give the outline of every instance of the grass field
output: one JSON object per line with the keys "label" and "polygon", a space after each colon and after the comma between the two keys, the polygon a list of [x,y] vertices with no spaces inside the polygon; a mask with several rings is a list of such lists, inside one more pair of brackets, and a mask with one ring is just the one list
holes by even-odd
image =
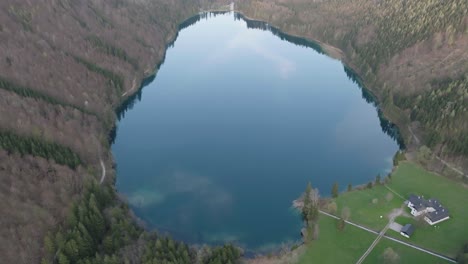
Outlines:
{"label": "grass field", "polygon": [[319,221],[320,232],[318,240],[309,243],[305,252],[301,257],[299,263],[309,264],[310,263],[332,264],[339,263],[355,263],[366,250],[376,237],[376,235],[357,228],[348,224],[342,232],[338,231],[336,227],[336,220],[321,214]]}
{"label": "grass field", "polygon": [[[432,197],[437,198],[450,212],[450,219],[434,226],[419,224],[414,234],[410,239],[406,239],[395,232],[389,232],[388,234],[435,251],[441,253],[454,257],[464,242],[468,241],[468,189],[459,183],[437,175],[428,172],[414,164],[407,162],[402,162],[392,176],[392,181],[387,185],[405,197],[407,197],[412,193],[423,195],[427,198]],[[399,224],[411,223],[412,219],[406,219],[400,217],[396,221],[406,221]]]}
{"label": "grass field", "polygon": [[420,263],[429,264],[437,264],[450,263],[450,262],[417,250],[400,244],[390,240],[383,238],[376,246],[373,250],[367,257],[363,263],[365,264],[384,263],[384,259],[382,256],[385,249],[390,247],[398,254],[400,261],[397,263],[406,264]]}
{"label": "grass field", "polygon": [[[418,221],[408,216],[399,216],[394,220],[398,223],[403,224],[411,223],[416,226],[416,231],[409,240],[393,230],[388,230],[386,234],[402,240],[454,258],[462,245],[468,241],[468,188],[447,178],[431,173],[410,162],[401,162],[392,175],[391,181],[386,185],[404,197],[408,197],[411,193],[437,198],[450,212],[450,219],[434,226],[429,225],[423,221]],[[320,223],[320,238],[308,245],[299,263],[354,263],[365,251],[372,242],[376,236],[363,230],[347,225],[345,231],[339,232],[336,228],[336,220],[321,214]],[[387,196],[390,191],[383,184],[372,188],[342,193],[335,200],[338,209],[336,214],[340,216],[342,208],[346,207],[350,208],[351,214],[349,220],[376,230],[381,230],[388,222],[387,216],[392,210],[401,206],[404,200],[397,195],[393,194],[393,198],[389,200]],[[383,263],[382,255],[385,249],[390,247],[396,251],[400,257],[400,263],[449,263],[444,260],[386,239],[382,239],[366,259],[364,263]],[[405,210],[409,215],[409,210],[405,206]]]}
{"label": "grass field", "polygon": [[[372,187],[372,189],[359,190],[343,193],[335,200],[337,204],[338,211],[337,215],[340,215],[342,208],[347,207],[351,209],[350,221],[355,222],[368,227],[372,229],[379,230],[383,229],[388,222],[388,218],[386,217],[392,210],[401,206],[404,200],[397,196],[392,194],[393,198],[389,201],[387,201],[386,196],[390,191],[381,185]],[[372,201],[376,201],[376,204]]]}

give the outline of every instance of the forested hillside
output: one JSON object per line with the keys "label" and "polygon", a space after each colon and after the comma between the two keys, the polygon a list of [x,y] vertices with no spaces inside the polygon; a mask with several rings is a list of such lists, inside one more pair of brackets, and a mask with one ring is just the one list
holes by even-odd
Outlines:
{"label": "forested hillside", "polygon": [[398,125],[406,143],[412,149],[426,144],[432,149],[434,154],[452,161],[460,166],[467,168],[467,163],[468,105],[466,75],[468,71],[468,2],[461,0],[440,1],[436,0],[418,1],[408,1],[392,0],[385,1],[363,0],[329,0],[317,1],[295,0],[247,0],[236,2],[237,8],[246,15],[252,18],[266,21],[288,33],[313,39],[340,48],[342,59],[360,75],[366,87],[376,95],[387,118]]}
{"label": "forested hillside", "polygon": [[[180,24],[203,8],[219,7],[210,0],[144,0],[140,1],[110,0],[77,1],[59,0],[31,1],[15,0],[0,1],[0,213],[2,217],[0,231],[0,254],[2,263],[39,263],[44,256],[44,263],[77,263],[77,259],[87,255],[85,263],[105,263],[117,259],[117,252],[124,246],[139,240],[143,230],[138,230],[129,215],[128,208],[116,205],[116,200],[103,202],[98,199],[98,188],[88,188],[86,182],[104,180],[102,187],[112,194],[115,174],[112,157],[109,147],[109,136],[115,124],[116,110],[130,96],[137,92],[142,79],[155,73],[159,62],[163,60],[167,45],[176,37]],[[110,233],[119,236],[121,230],[123,235],[110,246],[108,242]],[[119,210],[120,216],[108,214],[107,209],[116,214]],[[92,212],[89,218],[81,213]],[[44,245],[44,238],[48,232],[49,237]],[[101,161],[107,170],[102,170]],[[166,257],[157,257],[157,262]]]}

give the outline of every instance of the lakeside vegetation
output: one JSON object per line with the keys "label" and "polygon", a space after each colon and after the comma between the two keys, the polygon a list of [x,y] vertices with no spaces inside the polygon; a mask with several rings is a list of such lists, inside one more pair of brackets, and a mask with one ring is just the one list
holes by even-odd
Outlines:
{"label": "lakeside vegetation", "polygon": [[334,201],[336,204],[338,213],[345,208],[349,208],[350,212],[350,216],[349,220],[363,225],[377,231],[383,228],[388,222],[387,215],[394,209],[400,207],[404,200],[392,193],[382,185],[370,187],[362,190],[355,190],[340,194]]}
{"label": "lakeside vegetation", "polygon": [[316,240],[319,236],[320,231],[319,224],[319,208],[320,198],[318,189],[312,187],[311,183],[309,182],[303,195],[299,200],[302,201],[301,215],[304,224],[304,228],[301,231],[303,238],[306,243],[310,243],[311,241]]}
{"label": "lakeside vegetation", "polygon": [[306,244],[306,250],[299,260],[299,263],[303,264],[314,263],[332,264],[339,263],[354,263],[365,251],[376,237],[376,235],[365,231],[350,225],[346,225],[342,231],[337,229],[337,220],[326,216],[321,216],[318,222],[318,225],[320,229],[320,234],[317,240]]}
{"label": "lakeside vegetation", "polygon": [[129,213],[129,208],[117,198],[115,190],[110,185],[100,185],[92,180],[87,186],[83,196],[73,204],[66,221],[53,233],[49,233],[44,239],[44,248],[46,253],[41,263],[74,264],[105,264],[138,263],[148,264],[163,263],[196,263],[199,257],[203,263],[215,264],[234,263],[241,257],[240,249],[231,245],[225,245],[220,247],[210,248],[205,247],[201,254],[183,242],[175,241],[170,237],[154,233],[149,233],[137,225]]}

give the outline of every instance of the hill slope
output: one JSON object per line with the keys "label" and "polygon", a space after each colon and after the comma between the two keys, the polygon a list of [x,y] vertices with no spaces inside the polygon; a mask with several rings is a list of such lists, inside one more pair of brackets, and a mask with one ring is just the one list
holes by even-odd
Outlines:
{"label": "hill slope", "polygon": [[38,263],[44,251],[43,239],[47,231],[53,230],[64,222],[73,201],[81,197],[87,181],[101,177],[101,158],[107,168],[107,182],[112,183],[114,174],[112,157],[109,149],[108,136],[116,120],[115,109],[138,89],[142,78],[155,73],[157,63],[163,60],[167,44],[175,38],[181,22],[198,12],[200,7],[211,7],[211,1],[173,0],[151,0],[146,1],[104,0],[82,1],[54,0],[33,1],[8,0],[0,2],[0,194],[0,212],[2,216],[0,232],[0,254],[4,263]]}

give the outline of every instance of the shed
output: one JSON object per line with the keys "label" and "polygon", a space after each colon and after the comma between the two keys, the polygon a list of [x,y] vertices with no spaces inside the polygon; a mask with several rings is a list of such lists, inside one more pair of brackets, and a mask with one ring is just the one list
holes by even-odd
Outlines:
{"label": "shed", "polygon": [[404,236],[408,238],[414,233],[415,227],[411,224],[405,224],[407,225],[403,226],[400,232],[401,235]]}

